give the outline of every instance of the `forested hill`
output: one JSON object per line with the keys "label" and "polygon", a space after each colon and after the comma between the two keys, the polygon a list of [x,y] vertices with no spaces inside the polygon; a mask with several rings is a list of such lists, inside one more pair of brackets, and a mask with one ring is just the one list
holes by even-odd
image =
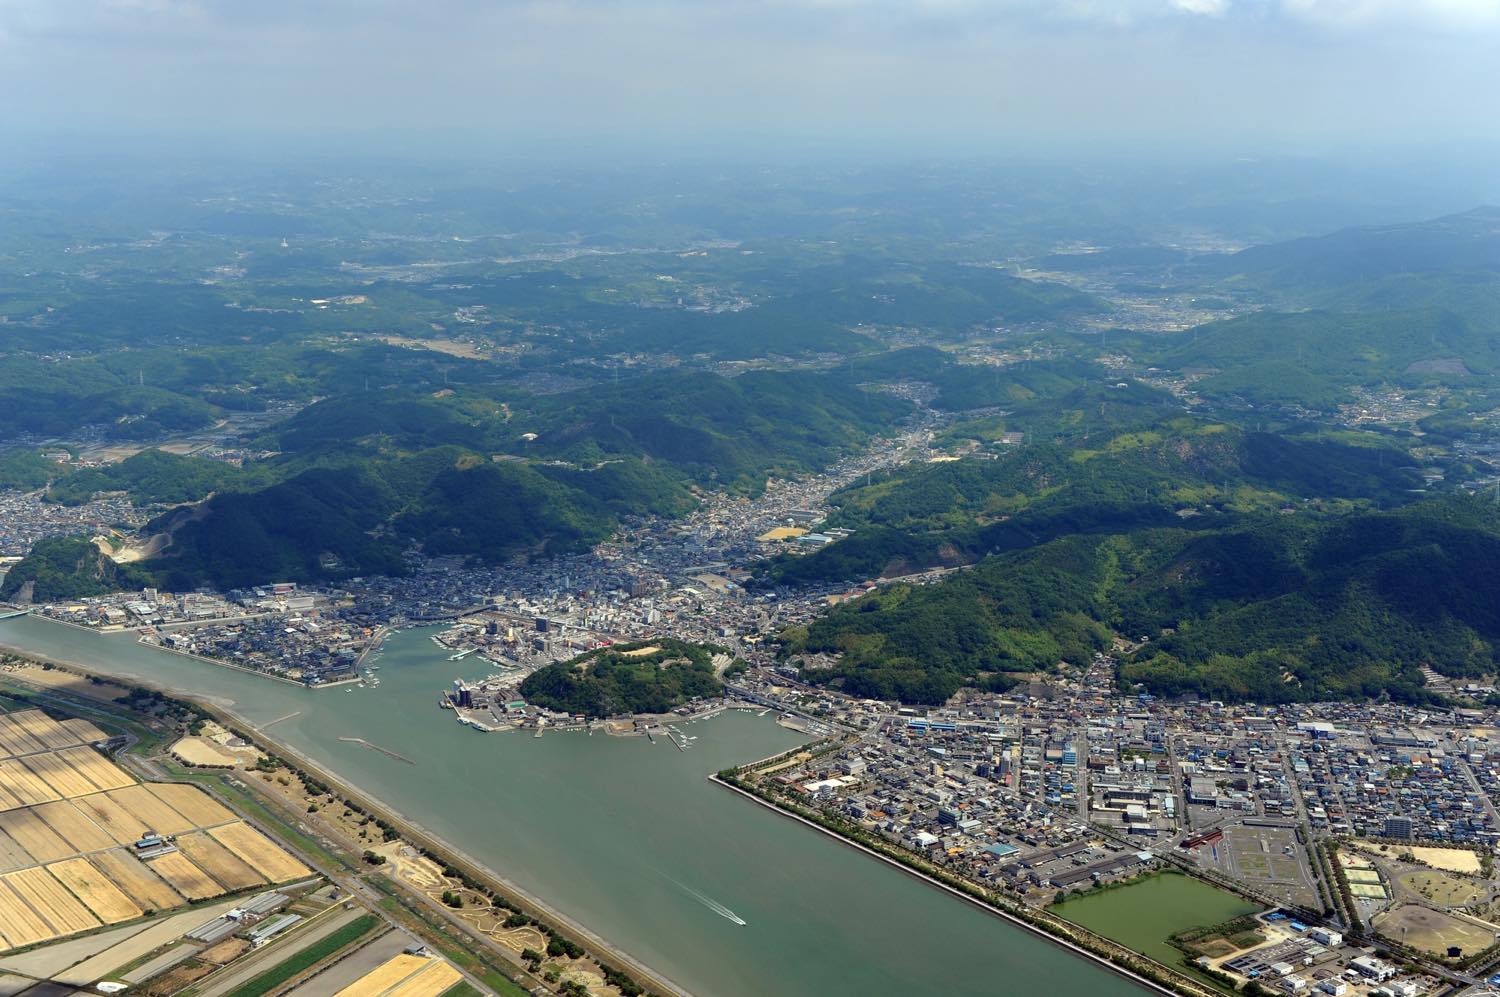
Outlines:
{"label": "forested hill", "polygon": [[597,718],[631,714],[664,714],[691,700],[718,695],[724,690],[713,668],[713,655],[728,653],[722,648],[667,639],[601,648],[565,662],[555,663],[535,671],[520,685],[520,693],[530,702],[555,710]]}
{"label": "forested hill", "polygon": [[1113,635],[1152,638],[1120,665],[1124,688],[1265,703],[1386,696],[1413,702],[1427,699],[1419,671],[1424,664],[1453,676],[1492,673],[1500,664],[1500,605],[1492,597],[1500,583],[1500,519],[1492,499],[1455,497],[1419,503],[1397,512],[1355,514],[1331,520],[1302,516],[1268,516],[1218,530],[1151,529],[1124,534],[1066,537],[1032,549],[1000,554],[930,587],[892,585],[837,609],[807,628],[795,628],[784,635],[787,652],[836,654],[835,665],[805,668],[802,677],[859,695],[939,704],[964,684],[1003,688],[1015,673],[1049,669],[1061,660],[1083,665],[1094,652],[1108,650]]}
{"label": "forested hill", "polygon": [[641,377],[592,390],[534,397],[488,388],[346,396],[309,406],[264,442],[286,454],[243,471],[210,461],[148,451],[115,466],[64,477],[51,490],[55,501],[82,501],[100,490],[129,490],[137,500],[167,503],[212,498],[159,515],[141,532],[160,538],[138,568],[172,591],[205,583],[230,588],[281,577],[296,580],[401,571],[400,551],[414,544],[433,554],[457,554],[485,561],[573,549],[605,538],[626,515],[679,515],[695,505],[694,489],[706,486],[758,491],[769,476],[813,473],[910,413],[908,401],[852,385],[843,374],[766,371],[731,378],[688,372]]}
{"label": "forested hill", "polygon": [[1394,440],[1370,434],[1331,434],[1312,429],[1278,434],[1247,431],[1234,426],[1180,415],[1149,430],[1129,429],[975,454],[955,462],[906,465],[887,477],[836,492],[830,524],[855,529],[854,535],[810,555],[776,559],[763,569],[762,580],[774,584],[811,581],[853,581],[970,563],[989,553],[1031,546],[1074,533],[1117,533],[1139,528],[1179,525],[1201,529],[1225,525],[1241,517],[1314,501],[1321,503],[1393,505],[1407,501],[1421,484],[1409,454]]}

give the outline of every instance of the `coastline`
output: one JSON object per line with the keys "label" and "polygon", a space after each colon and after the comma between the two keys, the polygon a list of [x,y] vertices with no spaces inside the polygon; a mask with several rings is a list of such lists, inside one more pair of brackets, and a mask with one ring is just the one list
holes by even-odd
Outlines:
{"label": "coastline", "polygon": [[[929,885],[1068,951],[1072,955],[1084,958],[1150,992],[1175,997],[1181,997],[1183,991],[1170,988],[1077,943],[1049,932],[1034,924],[998,907],[967,894],[938,879],[862,843],[841,835],[767,799],[712,774],[708,777],[710,781],[782,816],[788,818],[885,863]],[[1171,967],[1162,967],[1172,973]]]}

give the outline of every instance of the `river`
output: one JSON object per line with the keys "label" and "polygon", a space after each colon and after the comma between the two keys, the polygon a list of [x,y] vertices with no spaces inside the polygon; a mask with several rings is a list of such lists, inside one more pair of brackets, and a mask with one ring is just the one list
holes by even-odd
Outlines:
{"label": "river", "polygon": [[[380,687],[310,691],[136,644],[132,635],[100,635],[32,618],[0,619],[0,644],[212,700],[254,726],[285,717],[266,732],[420,824],[700,997],[749,997],[763,995],[1110,995],[1140,992],[1125,980],[879,862],[706,781],[708,773],[783,750],[801,739],[768,719],[735,712],[680,727],[695,739],[686,752],[641,738],[554,732],[543,737],[470,731],[436,706],[440,692],[455,678],[478,678],[490,667],[471,658],[454,663],[419,630],[395,633],[378,653]],[[339,737],[360,737],[412,760],[409,764]]]}

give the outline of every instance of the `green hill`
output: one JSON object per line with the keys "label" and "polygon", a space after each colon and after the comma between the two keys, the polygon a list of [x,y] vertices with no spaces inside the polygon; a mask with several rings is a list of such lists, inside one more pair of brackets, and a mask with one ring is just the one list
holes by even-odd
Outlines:
{"label": "green hill", "polygon": [[893,585],[837,609],[811,626],[785,634],[787,652],[840,654],[834,666],[805,668],[804,678],[860,694],[936,704],[967,683],[993,688],[1014,673],[1048,668],[1061,660],[1083,665],[1092,653],[1107,648],[1110,633],[1154,638],[1120,664],[1121,684],[1164,695],[1194,693],[1213,698],[1267,703],[1386,696],[1413,703],[1428,698],[1418,671],[1424,664],[1453,676],[1492,673],[1499,667],[1500,611],[1491,596],[1500,580],[1500,533],[1493,501],[1459,497],[1421,503],[1393,513],[1356,513],[1330,519],[1265,516],[1227,528],[1198,532],[1176,529],[1140,530],[1126,535],[1074,536],[989,558],[974,568],[928,587]]}
{"label": "green hill", "polygon": [[855,530],[853,535],[812,554],[775,559],[761,574],[770,583],[852,581],[970,563],[987,554],[1032,546],[1074,533],[1115,533],[1153,526],[1190,525],[1200,530],[1305,500],[1392,504],[1404,503],[1421,483],[1408,453],[1392,440],[1370,435],[1333,436],[1312,430],[1285,434],[1251,432],[1229,425],[1180,416],[1149,429],[1077,437],[1068,442],[1044,442],[944,463],[906,465],[882,479],[836,491],[830,524]]}
{"label": "green hill", "polygon": [[100,595],[149,585],[149,575],[133,566],[117,565],[86,536],[40,539],[23,560],[11,568],[0,583],[0,599],[11,600],[28,595],[32,603],[45,603]]}
{"label": "green hill", "polygon": [[561,663],[552,664],[530,674],[520,686],[520,693],[527,701],[550,709],[597,718],[639,713],[654,714],[666,713],[692,699],[719,695],[723,688],[715,674],[712,657],[724,649],[667,639],[602,648]]}

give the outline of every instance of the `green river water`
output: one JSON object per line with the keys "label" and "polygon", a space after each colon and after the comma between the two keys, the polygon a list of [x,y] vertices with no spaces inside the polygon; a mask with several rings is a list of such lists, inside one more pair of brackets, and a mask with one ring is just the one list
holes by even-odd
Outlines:
{"label": "green river water", "polygon": [[[784,750],[800,739],[769,719],[733,712],[680,728],[697,739],[682,753],[668,743],[581,733],[483,734],[463,727],[437,705],[439,694],[455,677],[477,678],[490,668],[481,661],[453,662],[419,630],[396,633],[378,653],[380,687],[310,691],[139,645],[128,635],[103,636],[28,617],[0,621],[0,644],[213,700],[254,726],[297,712],[267,732],[439,836],[699,997],[770,995],[1112,995],[1138,991],[1123,979],[873,859],[706,781],[709,773]],[[410,765],[339,737],[361,737],[417,762]],[[714,903],[739,915],[742,926],[714,911]]]}

